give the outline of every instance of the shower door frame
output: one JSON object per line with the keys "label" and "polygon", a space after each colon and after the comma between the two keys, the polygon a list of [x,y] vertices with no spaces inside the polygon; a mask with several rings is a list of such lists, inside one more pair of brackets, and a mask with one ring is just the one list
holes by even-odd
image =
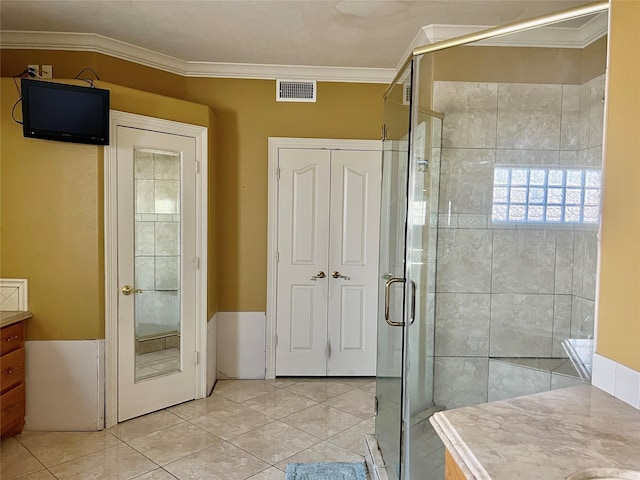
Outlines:
{"label": "shower door frame", "polygon": [[[383,97],[386,101],[393,90],[399,83],[407,68],[412,67],[416,70],[414,60],[426,54],[518,32],[553,24],[578,17],[609,11],[609,2],[605,0],[600,0],[592,3],[525,20],[418,47],[413,49],[406,59],[397,70],[397,74],[385,92]],[[409,464],[409,443],[411,410],[408,395],[408,348],[409,336],[408,313],[411,307],[411,298],[409,269],[406,256],[410,230],[406,225],[405,234],[405,250],[404,295],[405,299],[403,320],[403,341],[401,383],[402,387],[401,398],[400,459],[400,479],[409,480],[405,466]],[[412,135],[415,129],[417,116],[417,99],[418,91],[415,87],[419,78],[415,70],[411,75],[411,94],[409,114],[409,151],[408,156],[411,168],[414,153],[414,148]],[[411,169],[408,173],[408,186],[411,185]]]}

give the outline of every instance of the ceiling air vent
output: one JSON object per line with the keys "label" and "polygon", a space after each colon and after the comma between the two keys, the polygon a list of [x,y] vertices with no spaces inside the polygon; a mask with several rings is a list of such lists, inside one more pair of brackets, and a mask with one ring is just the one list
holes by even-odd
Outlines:
{"label": "ceiling air vent", "polygon": [[276,82],[276,100],[284,102],[316,102],[316,81],[283,80],[279,79]]}

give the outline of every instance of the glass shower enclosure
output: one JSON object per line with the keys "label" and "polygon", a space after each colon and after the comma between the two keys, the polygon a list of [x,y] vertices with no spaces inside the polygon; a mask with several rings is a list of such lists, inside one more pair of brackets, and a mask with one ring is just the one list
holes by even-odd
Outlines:
{"label": "glass shower enclosure", "polygon": [[444,448],[428,421],[436,411],[581,384],[590,380],[590,351],[592,347],[601,179],[604,81],[606,60],[607,2],[598,2],[547,16],[417,48],[385,93],[376,401],[376,441],[389,479],[443,480]]}

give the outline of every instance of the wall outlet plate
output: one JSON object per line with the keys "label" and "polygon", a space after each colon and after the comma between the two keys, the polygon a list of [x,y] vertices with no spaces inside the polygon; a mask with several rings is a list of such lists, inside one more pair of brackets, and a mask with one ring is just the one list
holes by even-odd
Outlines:
{"label": "wall outlet plate", "polygon": [[43,78],[53,78],[53,72],[52,65],[42,65],[40,73],[42,79]]}

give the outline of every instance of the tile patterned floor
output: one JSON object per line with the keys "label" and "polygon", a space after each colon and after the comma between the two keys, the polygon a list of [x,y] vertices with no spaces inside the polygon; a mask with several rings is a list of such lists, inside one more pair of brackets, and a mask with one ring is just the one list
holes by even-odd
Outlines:
{"label": "tile patterned floor", "polygon": [[269,381],[255,380],[220,380],[209,398],[189,402],[128,421],[102,432],[25,432],[17,437],[3,440],[0,449],[0,480],[64,480],[68,479],[117,480],[188,480],[206,479],[235,480],[283,480],[287,462],[363,461],[364,433],[374,433],[374,403],[375,383],[372,378],[300,379],[284,378]]}

